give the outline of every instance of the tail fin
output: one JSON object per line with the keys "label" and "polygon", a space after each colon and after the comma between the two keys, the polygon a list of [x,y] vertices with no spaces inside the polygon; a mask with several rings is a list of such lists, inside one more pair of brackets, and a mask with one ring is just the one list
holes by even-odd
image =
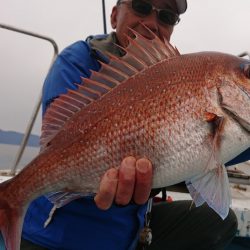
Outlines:
{"label": "tail fin", "polygon": [[9,182],[8,181],[1,184],[0,185],[0,229],[5,245],[5,249],[8,250],[19,250],[20,248],[21,237],[22,227],[24,216],[26,209],[25,209],[21,207],[13,207],[11,203],[10,195],[8,195],[7,187]]}

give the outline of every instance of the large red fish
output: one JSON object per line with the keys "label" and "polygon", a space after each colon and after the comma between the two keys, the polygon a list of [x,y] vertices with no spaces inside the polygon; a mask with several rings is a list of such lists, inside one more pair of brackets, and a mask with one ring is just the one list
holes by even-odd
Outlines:
{"label": "large red fish", "polygon": [[[0,186],[0,228],[8,250],[15,250],[19,249],[23,219],[29,203],[38,196],[52,192],[59,192],[52,196],[57,208],[72,198],[71,192],[96,193],[101,177],[109,167],[118,165],[125,156],[147,157],[151,160],[154,167],[153,188],[162,187],[185,181],[196,204],[200,206],[205,200],[223,219],[227,216],[230,203],[230,198],[227,174],[223,164],[236,156],[250,146],[250,61],[230,55],[212,52],[198,53],[181,55],[169,43],[163,44],[156,36],[151,40],[146,39],[133,31],[135,37],[124,51],[124,56],[120,58],[110,56],[110,64],[103,64],[100,72],[93,72],[90,79],[85,79],[75,92],[71,90],[54,101],[46,113],[43,124],[41,153],[16,176]],[[61,191],[68,193],[61,195]]]}

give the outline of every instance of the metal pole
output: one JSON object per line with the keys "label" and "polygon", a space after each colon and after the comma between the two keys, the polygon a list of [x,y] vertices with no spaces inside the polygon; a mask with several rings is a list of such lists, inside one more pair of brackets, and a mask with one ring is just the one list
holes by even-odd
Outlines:
{"label": "metal pole", "polygon": [[31,36],[42,39],[48,41],[53,45],[54,53],[55,54],[57,55],[59,50],[58,51],[58,47],[56,43],[52,38],[45,36],[32,32],[22,29],[14,27],[15,26],[10,26],[5,24],[1,24],[0,22],[0,28],[6,29],[9,30],[20,33]]}
{"label": "metal pole", "polygon": [[[42,97],[42,93],[40,93],[39,99],[35,107],[29,122],[26,129],[25,133],[18,151],[13,165],[10,172],[10,175],[15,175],[17,167],[20,161],[29,138],[31,132],[35,121],[39,111],[41,104]],[[54,51],[54,54],[51,61],[50,66],[48,71],[49,71],[52,65],[58,54],[58,47],[55,41],[52,39],[48,37],[32,32],[11,26],[3,24],[0,24],[0,28],[6,29],[9,30],[27,35],[41,39],[45,40],[51,43],[53,47]]]}
{"label": "metal pole", "polygon": [[103,16],[103,20],[104,34],[107,34],[107,30],[106,19],[106,15],[105,4],[105,0],[102,0],[102,4]]}

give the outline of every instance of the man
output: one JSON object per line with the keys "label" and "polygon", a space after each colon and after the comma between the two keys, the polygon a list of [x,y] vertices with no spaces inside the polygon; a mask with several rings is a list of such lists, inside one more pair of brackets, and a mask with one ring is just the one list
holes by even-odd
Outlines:
{"label": "man", "polygon": [[[101,181],[98,194],[94,198],[90,196],[75,200],[55,211],[49,224],[44,229],[44,223],[48,218],[53,205],[46,197],[41,197],[33,202],[28,209],[24,223],[22,244],[21,249],[39,249],[96,250],[103,249],[112,250],[139,249],[138,240],[140,232],[143,227],[147,207],[146,203],[150,195],[152,175],[152,166],[149,160],[145,158],[136,160],[133,156],[129,156],[122,161],[120,166],[115,166],[106,172]],[[117,43],[124,47],[128,44],[127,35],[131,35],[128,27],[132,28],[147,37],[148,33],[143,26],[145,25],[161,39],[165,38],[169,41],[175,24],[179,23],[179,15],[186,11],[187,5],[186,0],[119,0],[112,10],[111,17],[112,28],[117,30],[109,35],[102,35],[88,38],[86,42],[80,41],[75,43],[64,50],[58,57],[46,79],[43,91],[43,113],[45,113],[51,102],[61,94],[66,93],[68,88],[75,89],[75,83],[81,83],[80,77],[90,77],[90,70],[100,70],[100,65],[98,60],[106,62],[102,52],[108,51],[119,56],[121,52],[113,43]],[[153,250],[170,249],[222,249],[232,240],[237,228],[237,219],[231,210],[228,216],[223,222],[207,205],[190,209],[191,201],[181,201],[171,203],[164,202],[153,206],[150,226],[153,232],[153,242],[147,249]]]}

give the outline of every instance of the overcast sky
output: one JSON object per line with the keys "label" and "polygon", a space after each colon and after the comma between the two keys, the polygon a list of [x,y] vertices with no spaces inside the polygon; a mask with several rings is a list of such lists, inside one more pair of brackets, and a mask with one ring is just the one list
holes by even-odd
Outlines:
{"label": "overcast sky", "polygon": [[[43,81],[46,75],[53,53],[52,46],[47,42],[11,32],[6,30],[0,29],[0,129],[7,130],[14,130],[22,133],[25,129],[41,91]],[[250,51],[250,36],[249,27],[250,19],[249,15],[250,7],[250,0],[189,0],[188,12],[181,16],[181,23],[175,28],[175,32],[172,39],[172,43],[176,45],[181,53],[186,53],[207,50],[219,51],[234,54],[238,54],[244,51]],[[68,45],[78,40],[84,39],[87,35],[103,33],[101,0],[0,0],[0,23],[8,24],[45,35],[54,39],[61,50]],[[107,21],[109,25],[109,17],[111,9],[116,0],[106,0]],[[33,133],[40,134],[41,113],[34,127]],[[108,26],[108,31],[111,31],[110,26]]]}

